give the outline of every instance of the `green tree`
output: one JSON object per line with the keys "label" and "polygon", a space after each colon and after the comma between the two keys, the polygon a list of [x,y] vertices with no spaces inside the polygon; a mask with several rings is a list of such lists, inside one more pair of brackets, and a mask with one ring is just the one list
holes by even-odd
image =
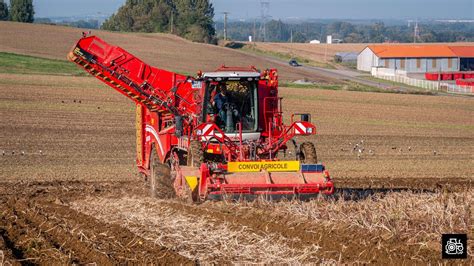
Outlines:
{"label": "green tree", "polygon": [[0,21],[4,21],[9,20],[9,12],[8,7],[6,3],[4,3],[4,0],[0,0]]}
{"label": "green tree", "polygon": [[214,9],[211,3],[207,0],[127,0],[124,6],[121,7],[116,14],[112,15],[102,26],[103,29],[115,31],[150,32],[172,32],[189,39],[193,41],[202,42],[211,42],[214,40],[215,32],[213,20],[214,14]]}
{"label": "green tree", "polygon": [[266,42],[267,41],[273,42],[284,41],[289,41],[291,37],[291,35],[290,30],[289,30],[287,25],[280,20],[272,20],[266,24],[267,38]]}
{"label": "green tree", "polygon": [[364,40],[363,36],[360,33],[354,32],[349,34],[344,38],[344,42],[349,43],[362,43]]}
{"label": "green tree", "polygon": [[347,37],[350,34],[355,32],[355,27],[351,23],[345,22],[334,22],[330,24],[329,24],[327,28],[327,32],[335,37],[343,39]]}
{"label": "green tree", "polygon": [[151,32],[165,32],[169,31],[171,32],[174,25],[171,25],[172,22],[174,24],[173,18],[174,14],[174,8],[172,4],[163,1],[159,1],[151,10],[150,14]]}
{"label": "green tree", "polygon": [[432,31],[426,31],[422,33],[417,40],[417,42],[436,42],[436,34]]}
{"label": "green tree", "polygon": [[[288,42],[289,40],[286,31],[293,32],[293,42],[304,42],[310,40],[324,40],[326,35],[331,35],[335,38],[343,39],[346,42],[364,43],[375,42],[394,42],[409,43],[413,42],[414,24],[408,26],[404,24],[386,25],[382,23],[357,23],[337,22],[333,21],[329,23],[306,21],[295,23],[281,24],[277,21],[273,21],[266,24],[267,36],[267,40],[278,42]],[[474,23],[453,23],[427,22],[419,25],[420,29],[420,35],[417,42],[453,42],[458,41],[468,42],[474,40]],[[256,37],[261,35],[260,30],[261,26],[260,22],[252,21],[230,21],[228,24],[228,35],[232,40],[239,41],[247,41],[249,35]],[[216,21],[216,27],[218,30],[218,35],[223,36],[223,21]],[[280,34],[281,31],[286,34]]]}
{"label": "green tree", "polygon": [[377,22],[371,26],[369,32],[370,35],[369,42],[380,43],[384,42],[386,39],[385,34],[386,28],[383,22]]}
{"label": "green tree", "polygon": [[176,26],[179,35],[183,36],[193,41],[204,42],[212,42],[214,38],[215,32],[213,20],[214,14],[214,9],[212,4],[207,0],[174,0],[177,14]]}
{"label": "green tree", "polygon": [[10,17],[12,21],[20,22],[31,23],[34,21],[34,13],[33,0],[11,0],[10,5],[11,3],[10,12]]}
{"label": "green tree", "polygon": [[300,32],[297,32],[293,34],[293,42],[298,43],[303,43],[307,42],[308,38],[307,37],[304,33]]}

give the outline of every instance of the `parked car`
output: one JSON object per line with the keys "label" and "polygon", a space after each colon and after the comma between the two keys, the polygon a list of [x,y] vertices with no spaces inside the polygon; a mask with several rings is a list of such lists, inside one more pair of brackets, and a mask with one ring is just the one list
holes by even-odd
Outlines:
{"label": "parked car", "polygon": [[297,62],[296,59],[292,59],[289,61],[289,65],[293,67],[296,67],[303,66]]}

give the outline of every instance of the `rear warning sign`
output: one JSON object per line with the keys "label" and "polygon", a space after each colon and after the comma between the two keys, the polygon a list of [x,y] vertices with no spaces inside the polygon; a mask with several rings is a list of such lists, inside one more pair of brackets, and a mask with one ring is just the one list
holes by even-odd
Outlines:
{"label": "rear warning sign", "polygon": [[228,172],[259,172],[263,170],[270,172],[295,172],[300,170],[300,161],[276,161],[274,162],[229,162],[227,166],[228,166]]}

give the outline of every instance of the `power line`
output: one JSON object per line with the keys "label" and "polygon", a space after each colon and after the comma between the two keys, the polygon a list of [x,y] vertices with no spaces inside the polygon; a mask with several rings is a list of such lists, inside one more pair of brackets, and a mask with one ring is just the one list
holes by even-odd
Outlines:
{"label": "power line", "polygon": [[270,3],[269,1],[262,1],[260,2],[261,6],[261,22],[260,33],[262,41],[264,42],[267,40],[266,31],[266,24],[269,17]]}
{"label": "power line", "polygon": [[230,14],[230,12],[222,12],[223,15],[224,13],[224,40],[227,41],[227,24],[228,14]]}
{"label": "power line", "polygon": [[414,28],[414,43],[416,43],[418,38],[419,38],[419,30],[418,21],[416,20]]}

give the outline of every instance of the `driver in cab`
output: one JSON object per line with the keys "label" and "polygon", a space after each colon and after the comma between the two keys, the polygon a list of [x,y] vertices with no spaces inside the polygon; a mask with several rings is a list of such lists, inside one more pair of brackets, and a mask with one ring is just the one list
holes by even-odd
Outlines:
{"label": "driver in cab", "polygon": [[226,120],[226,104],[228,101],[227,93],[227,89],[225,84],[221,84],[219,88],[217,90],[217,94],[214,96],[213,103],[214,106],[217,111],[218,116],[220,121],[224,126],[225,128]]}

